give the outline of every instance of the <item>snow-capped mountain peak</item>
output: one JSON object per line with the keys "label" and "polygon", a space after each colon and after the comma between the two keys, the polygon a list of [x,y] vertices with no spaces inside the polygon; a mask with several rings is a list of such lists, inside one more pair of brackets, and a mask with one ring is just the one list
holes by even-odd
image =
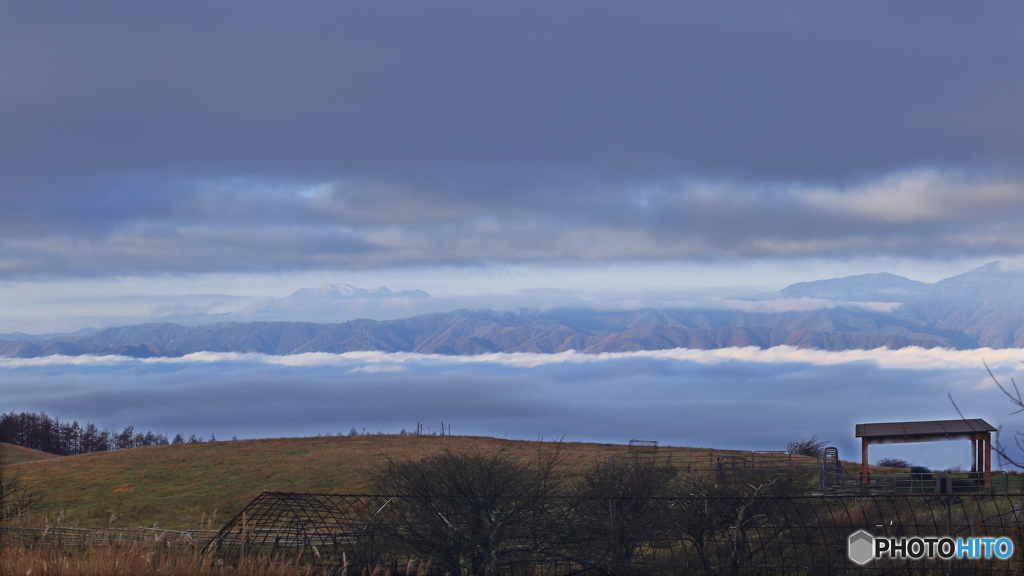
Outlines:
{"label": "snow-capped mountain peak", "polygon": [[320,298],[343,299],[366,298],[411,297],[417,298],[428,297],[427,293],[420,290],[408,290],[393,292],[386,287],[382,286],[372,290],[362,288],[358,288],[346,283],[326,284],[311,288],[303,288],[290,295],[289,298]]}

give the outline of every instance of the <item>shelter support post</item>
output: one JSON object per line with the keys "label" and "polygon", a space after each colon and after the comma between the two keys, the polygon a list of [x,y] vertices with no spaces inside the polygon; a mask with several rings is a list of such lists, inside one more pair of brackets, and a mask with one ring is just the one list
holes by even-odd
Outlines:
{"label": "shelter support post", "polygon": [[986,488],[991,488],[991,453],[992,449],[991,444],[991,433],[986,433],[984,439],[984,479]]}
{"label": "shelter support post", "polygon": [[869,483],[868,472],[868,438],[862,438],[862,456],[861,475],[860,479],[862,485],[866,485]]}
{"label": "shelter support post", "polygon": [[976,472],[980,469],[978,465],[980,452],[978,449],[978,439],[977,435],[972,435],[970,439],[971,445],[971,472]]}

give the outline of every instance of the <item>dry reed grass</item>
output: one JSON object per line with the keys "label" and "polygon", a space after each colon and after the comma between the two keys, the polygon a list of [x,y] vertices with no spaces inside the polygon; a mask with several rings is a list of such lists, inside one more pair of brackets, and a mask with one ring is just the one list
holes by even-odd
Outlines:
{"label": "dry reed grass", "polygon": [[45,576],[317,576],[321,575],[352,576],[425,576],[431,572],[431,564],[410,559],[396,570],[379,566],[372,569],[343,566],[340,570],[297,564],[293,561],[258,555],[241,558],[232,565],[227,565],[215,558],[205,556],[197,549],[162,549],[151,542],[135,542],[123,545],[65,546],[22,546],[10,543],[0,548],[0,575]]}
{"label": "dry reed grass", "polygon": [[234,566],[222,566],[194,551],[164,551],[141,545],[117,546],[95,546],[82,549],[72,549],[57,547],[24,547],[11,545],[0,551],[0,573],[12,575],[43,576],[166,576],[174,575],[203,576],[235,575],[240,576],[308,576],[327,573],[308,566],[301,566],[259,557],[242,559]]}

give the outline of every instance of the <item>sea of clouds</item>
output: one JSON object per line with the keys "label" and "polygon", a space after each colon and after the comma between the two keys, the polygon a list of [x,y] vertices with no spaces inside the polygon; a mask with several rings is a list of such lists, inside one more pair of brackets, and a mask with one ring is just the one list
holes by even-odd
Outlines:
{"label": "sea of clouds", "polygon": [[[859,441],[853,436],[856,423],[958,418],[950,395],[967,417],[980,417],[1003,429],[1004,442],[1024,423],[985,370],[986,363],[1006,386],[1023,366],[1024,350],[877,349],[834,352],[786,347],[706,350],[682,349],[601,354],[496,354],[453,356],[377,352],[315,353],[286,356],[201,352],[178,358],[135,359],[118,356],[54,356],[26,359],[0,359],[0,393],[7,411],[42,411],[65,420],[91,421],[102,426],[199,435],[221,439],[346,433],[353,427],[371,432],[413,430],[418,422],[436,429],[442,421],[455,433],[624,443],[631,439],[659,440],[660,444],[758,450],[780,449],[788,440],[815,435],[838,447],[843,459],[859,459]],[[969,464],[970,448],[966,441],[872,447],[871,459],[894,455],[934,467]]]}

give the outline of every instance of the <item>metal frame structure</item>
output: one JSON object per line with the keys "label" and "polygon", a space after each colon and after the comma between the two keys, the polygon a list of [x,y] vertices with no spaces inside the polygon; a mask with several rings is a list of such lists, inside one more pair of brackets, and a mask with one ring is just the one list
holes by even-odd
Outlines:
{"label": "metal frame structure", "polygon": [[206,547],[206,551],[233,559],[252,553],[271,551],[280,556],[293,557],[300,562],[318,565],[337,563],[347,548],[369,543],[363,540],[372,536],[371,525],[376,514],[390,502],[391,498],[382,496],[265,492],[258,496],[224,526]]}

